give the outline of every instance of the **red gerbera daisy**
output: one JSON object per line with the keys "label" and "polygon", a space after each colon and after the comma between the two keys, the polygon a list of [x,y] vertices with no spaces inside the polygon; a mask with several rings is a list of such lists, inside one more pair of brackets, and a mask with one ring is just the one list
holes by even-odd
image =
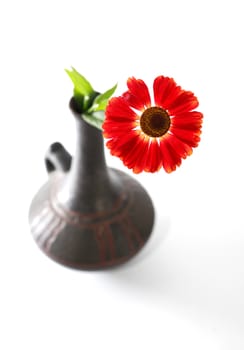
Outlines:
{"label": "red gerbera daisy", "polygon": [[160,76],[154,80],[153,86],[154,98],[154,103],[152,104],[151,99],[147,85],[141,79],[129,78],[127,82],[128,90],[122,96],[111,98],[105,112],[105,120],[103,124],[104,137],[109,139],[106,144],[112,155],[118,156],[128,168],[132,169],[135,173],[139,173],[143,171],[152,172],[156,172],[162,167],[169,173],[175,170],[177,166],[180,166],[182,159],[192,154],[192,148],[197,146],[200,140],[200,136],[203,116],[200,112],[194,110],[198,105],[198,101],[192,92],[184,90],[175,83],[174,79],[168,77]]}

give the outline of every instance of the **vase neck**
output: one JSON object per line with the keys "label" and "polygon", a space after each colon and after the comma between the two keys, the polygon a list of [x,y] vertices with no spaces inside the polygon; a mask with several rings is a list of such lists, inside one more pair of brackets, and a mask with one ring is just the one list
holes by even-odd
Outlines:
{"label": "vase neck", "polygon": [[75,153],[73,160],[71,170],[71,174],[79,176],[87,175],[94,177],[98,176],[102,172],[106,172],[107,170],[104,152],[104,144],[103,137],[101,131],[85,122],[80,115],[75,115],[76,136]]}
{"label": "vase neck", "polygon": [[75,210],[80,210],[80,206],[83,206],[82,210],[84,211],[84,203],[86,203],[87,211],[93,211],[94,202],[94,197],[96,197],[96,203],[99,203],[98,196],[103,205],[110,205],[113,196],[113,192],[108,169],[106,165],[104,150],[104,143],[102,133],[100,130],[90,125],[85,121],[82,118],[81,114],[74,110],[71,99],[70,107],[75,118],[76,136],[76,142],[74,155],[72,161],[70,170],[67,175],[62,193],[61,195],[70,209]]}
{"label": "vase neck", "polygon": [[99,182],[100,177],[105,178],[107,177],[107,170],[104,151],[104,143],[102,133],[100,130],[94,127],[89,124],[83,119],[81,114],[77,111],[75,101],[74,99],[71,99],[70,104],[70,109],[74,116],[75,123],[76,135],[75,151],[71,167],[69,176],[71,185],[77,193],[84,186],[81,186],[84,180],[87,187],[94,186],[94,182]]}

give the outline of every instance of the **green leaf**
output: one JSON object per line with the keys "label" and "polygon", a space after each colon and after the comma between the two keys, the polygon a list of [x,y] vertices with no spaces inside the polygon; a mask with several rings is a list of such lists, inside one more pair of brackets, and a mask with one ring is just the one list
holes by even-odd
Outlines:
{"label": "green leaf", "polygon": [[112,87],[112,88],[101,94],[96,97],[94,101],[92,107],[91,105],[90,111],[103,111],[105,110],[109,99],[113,94],[115,91],[117,87],[117,84]]}
{"label": "green leaf", "polygon": [[76,92],[76,94],[80,94],[84,96],[88,96],[94,92],[94,90],[91,85],[85,77],[83,76],[72,67],[72,69],[71,71],[66,69],[65,70],[67,74],[68,74],[74,85],[74,88]]}
{"label": "green leaf", "polygon": [[104,112],[102,111],[98,111],[88,114],[82,114],[82,118],[89,124],[99,129],[100,130],[102,130],[102,125],[104,121]]}

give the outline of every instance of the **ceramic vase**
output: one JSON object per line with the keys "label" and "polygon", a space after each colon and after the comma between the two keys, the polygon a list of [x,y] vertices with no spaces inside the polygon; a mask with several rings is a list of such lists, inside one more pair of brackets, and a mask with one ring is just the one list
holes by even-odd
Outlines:
{"label": "ceramic vase", "polygon": [[151,198],[138,181],[124,172],[111,168],[106,165],[102,132],[84,121],[79,113],[74,97],[69,104],[70,112],[74,117],[76,133],[76,145],[73,158],[61,144],[56,142],[49,147],[45,157],[45,162],[49,178],[34,197],[30,207],[29,218],[31,232],[40,249],[50,258],[63,265],[79,269],[100,269],[115,266],[125,262],[139,252],[149,238],[153,227],[154,217],[154,210]]}

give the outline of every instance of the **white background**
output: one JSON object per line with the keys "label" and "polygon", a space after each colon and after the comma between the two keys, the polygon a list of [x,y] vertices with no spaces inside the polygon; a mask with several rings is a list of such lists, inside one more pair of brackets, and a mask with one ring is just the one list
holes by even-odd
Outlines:
{"label": "white background", "polygon": [[[54,1],[2,0],[0,4],[0,123],[1,163],[0,204],[1,222],[0,245],[0,323],[0,348],[5,350],[26,349],[48,349],[125,350],[140,349],[235,350],[244,349],[244,180],[243,154],[244,148],[243,97],[244,65],[243,40],[244,26],[242,1],[210,0],[201,1],[185,0],[116,1],[106,0]],[[51,142],[60,141],[72,152],[74,144],[74,124],[67,105],[72,93],[72,84],[63,69],[72,66],[87,77],[98,91],[103,91],[118,82],[117,95],[124,91],[127,77],[132,76],[144,79],[149,86],[159,74],[171,76],[184,88],[194,91],[200,102],[199,110],[205,115],[201,144],[175,173],[168,175],[162,171],[156,174],[144,174],[136,176],[152,196],[157,214],[155,226],[151,239],[141,253],[129,263],[113,270],[97,272],[74,271],[52,262],[38,249],[29,232],[28,212],[31,199],[47,177],[43,162],[43,155]],[[108,164],[130,173],[121,163],[106,152]]]}

